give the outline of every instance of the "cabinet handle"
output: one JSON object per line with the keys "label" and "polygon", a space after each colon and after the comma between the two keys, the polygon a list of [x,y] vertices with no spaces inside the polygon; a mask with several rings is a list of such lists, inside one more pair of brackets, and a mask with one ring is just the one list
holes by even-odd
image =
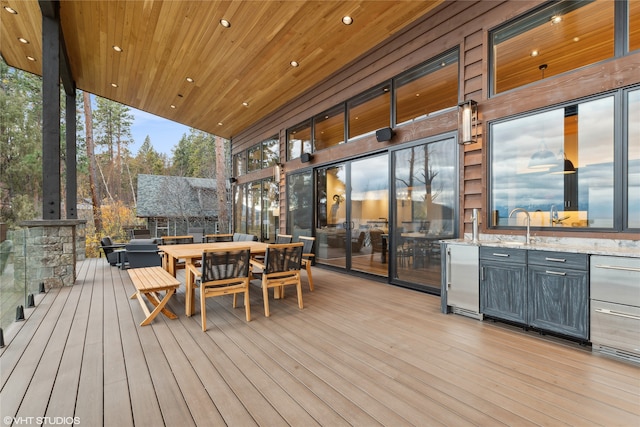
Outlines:
{"label": "cabinet handle", "polygon": [[447,260],[446,275],[445,277],[447,289],[451,288],[450,274],[451,268],[451,249],[447,247],[446,257],[447,255]]}
{"label": "cabinet handle", "polygon": [[632,267],[615,266],[607,265],[595,265],[596,268],[608,269],[615,270],[620,270],[627,271],[640,272],[640,269]]}
{"label": "cabinet handle", "polygon": [[546,270],[545,272],[548,274],[552,275],[565,276],[566,276],[566,273],[564,272],[559,272]]}
{"label": "cabinet handle", "polygon": [[481,281],[484,281],[485,279],[485,273],[484,275],[485,268],[483,267],[481,267],[480,272],[481,277]]}
{"label": "cabinet handle", "polygon": [[507,257],[511,256],[509,254],[499,253],[494,253],[491,255],[499,257]]}
{"label": "cabinet handle", "polygon": [[562,263],[566,262],[566,259],[555,258],[547,257],[545,259],[546,261],[557,262],[562,262]]}
{"label": "cabinet handle", "polygon": [[627,318],[636,320],[640,320],[640,317],[624,313],[613,311],[606,309],[599,308],[594,310],[596,311],[596,312],[604,314],[610,315]]}

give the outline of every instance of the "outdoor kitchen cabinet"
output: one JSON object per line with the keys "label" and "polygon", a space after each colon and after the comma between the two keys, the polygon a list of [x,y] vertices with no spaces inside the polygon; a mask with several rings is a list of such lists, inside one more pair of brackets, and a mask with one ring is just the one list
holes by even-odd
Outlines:
{"label": "outdoor kitchen cabinet", "polygon": [[495,318],[523,324],[527,323],[527,272],[526,261],[527,251],[518,249],[489,247],[480,247],[480,311],[483,315]]}
{"label": "outdoor kitchen cabinet", "polygon": [[580,339],[587,341],[589,337],[589,305],[588,254],[541,251],[528,251],[528,281],[527,324],[538,329]]}

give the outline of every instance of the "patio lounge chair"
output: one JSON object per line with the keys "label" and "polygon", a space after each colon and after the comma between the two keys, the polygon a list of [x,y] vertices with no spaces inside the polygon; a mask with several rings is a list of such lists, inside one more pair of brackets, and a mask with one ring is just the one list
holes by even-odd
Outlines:
{"label": "patio lounge chair", "polygon": [[129,244],[125,247],[126,251],[126,257],[128,261],[129,268],[138,268],[160,266],[162,265],[162,259],[158,252],[158,248],[156,244]]}
{"label": "patio lounge chair", "polygon": [[118,262],[118,252],[123,250],[126,244],[122,243],[114,243],[110,236],[104,236],[100,242],[102,251],[103,251],[107,260],[111,266],[115,266]]}

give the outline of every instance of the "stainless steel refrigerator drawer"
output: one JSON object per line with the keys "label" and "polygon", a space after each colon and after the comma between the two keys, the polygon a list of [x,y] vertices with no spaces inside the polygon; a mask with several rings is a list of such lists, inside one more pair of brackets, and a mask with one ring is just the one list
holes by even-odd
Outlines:
{"label": "stainless steel refrigerator drawer", "polygon": [[591,300],[591,316],[590,320],[591,330],[591,341],[595,349],[601,349],[598,347],[603,347],[611,349],[618,349],[632,354],[640,360],[640,307],[636,307]]}
{"label": "stainless steel refrigerator drawer", "polygon": [[590,259],[590,298],[597,300],[633,306],[640,306],[640,258],[623,257],[592,255]]}

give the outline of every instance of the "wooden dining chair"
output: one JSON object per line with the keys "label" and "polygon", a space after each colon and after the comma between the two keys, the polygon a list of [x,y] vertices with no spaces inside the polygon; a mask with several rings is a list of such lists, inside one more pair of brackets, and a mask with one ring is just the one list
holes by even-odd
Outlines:
{"label": "wooden dining chair", "polygon": [[[181,236],[161,236],[161,244],[164,245],[189,244],[194,243],[194,238],[190,235],[185,235]],[[178,260],[175,265],[175,269],[184,269],[186,264],[184,260]]]}
{"label": "wooden dining chair", "polygon": [[251,260],[251,265],[261,271],[261,284],[263,295],[265,314],[266,318],[270,316],[268,296],[268,288],[274,288],[275,293],[280,295],[280,298],[284,298],[284,286],[295,285],[297,291],[298,305],[300,309],[303,309],[303,304],[300,274],[303,244],[301,241],[296,243],[282,244],[269,244],[266,249],[264,263],[254,259]]}
{"label": "wooden dining chair", "polygon": [[229,242],[233,241],[233,234],[209,234],[205,235],[205,242],[207,243],[220,242]]}
{"label": "wooden dining chair", "polygon": [[313,252],[313,246],[315,242],[315,237],[305,236],[298,236],[299,241],[303,243],[302,258],[302,266],[305,270],[307,275],[309,286],[310,291],[314,290],[312,277],[311,268],[315,255]]}
{"label": "wooden dining chair", "polygon": [[[245,315],[247,323],[251,319],[250,312],[249,285],[250,247],[245,247],[234,249],[207,249],[203,251],[201,269],[191,264],[187,264],[187,274],[192,274],[195,279],[192,283],[200,289],[201,330],[206,331],[206,299],[225,295],[233,294],[233,308],[237,307],[237,295],[240,293],[244,294]],[[194,293],[194,289],[186,289],[186,292]]]}
{"label": "wooden dining chair", "polygon": [[293,235],[279,234],[276,236],[275,243],[278,244],[283,244],[292,243]]}
{"label": "wooden dining chair", "polygon": [[185,244],[189,244],[194,243],[194,237],[191,235],[185,235],[183,236],[161,236],[161,243],[162,245]]}

